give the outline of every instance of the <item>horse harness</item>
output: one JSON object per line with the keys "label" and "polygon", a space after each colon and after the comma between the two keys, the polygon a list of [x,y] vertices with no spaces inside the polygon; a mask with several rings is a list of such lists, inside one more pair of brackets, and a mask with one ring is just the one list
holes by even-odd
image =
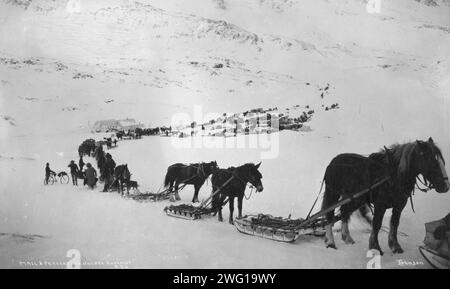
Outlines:
{"label": "horse harness", "polygon": [[[231,183],[231,179],[234,178],[238,180],[245,186],[247,186],[248,181],[243,180],[236,172],[236,168],[229,168],[225,170],[227,173],[231,174],[230,180],[229,178],[226,183],[227,183],[227,185],[229,180]],[[251,189],[250,193],[247,198],[246,194],[245,196],[245,189],[244,192],[244,196],[246,200],[249,200],[255,188],[253,185],[250,185],[250,189]],[[222,185],[223,186],[219,188],[222,189],[226,187]]]}

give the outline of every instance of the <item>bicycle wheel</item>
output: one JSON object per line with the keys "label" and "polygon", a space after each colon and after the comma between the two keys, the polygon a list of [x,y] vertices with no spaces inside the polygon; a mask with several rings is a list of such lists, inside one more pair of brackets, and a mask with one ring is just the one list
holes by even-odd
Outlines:
{"label": "bicycle wheel", "polygon": [[67,175],[62,175],[60,178],[61,185],[62,184],[68,184],[69,182],[69,176]]}
{"label": "bicycle wheel", "polygon": [[48,185],[53,185],[55,183],[55,179],[54,176],[50,176],[48,179]]}

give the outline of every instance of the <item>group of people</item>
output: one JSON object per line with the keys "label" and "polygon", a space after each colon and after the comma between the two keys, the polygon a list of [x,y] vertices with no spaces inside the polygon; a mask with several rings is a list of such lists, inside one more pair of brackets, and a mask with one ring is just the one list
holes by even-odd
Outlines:
{"label": "group of people", "polygon": [[[93,166],[89,163],[85,164],[81,155],[80,157],[78,165],[72,159],[68,166],[70,169],[70,173],[72,180],[73,186],[78,186],[78,178],[84,178],[84,185],[88,185],[88,187],[92,189],[95,187],[98,180],[97,176],[97,172]],[[46,163],[45,172],[45,184],[48,184],[49,179],[52,174],[56,174],[50,167],[50,163]],[[82,170],[86,164],[86,168],[84,171]]]}

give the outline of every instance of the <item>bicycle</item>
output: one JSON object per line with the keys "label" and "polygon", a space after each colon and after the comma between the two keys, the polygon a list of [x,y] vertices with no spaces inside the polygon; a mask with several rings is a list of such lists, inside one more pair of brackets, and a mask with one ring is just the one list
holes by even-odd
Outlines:
{"label": "bicycle", "polygon": [[[58,182],[58,179],[61,184],[68,184],[69,182],[69,177],[67,173],[65,172],[61,172],[57,174],[55,173],[51,173],[48,179],[48,185],[52,185]],[[46,184],[46,180],[44,178],[44,185]]]}

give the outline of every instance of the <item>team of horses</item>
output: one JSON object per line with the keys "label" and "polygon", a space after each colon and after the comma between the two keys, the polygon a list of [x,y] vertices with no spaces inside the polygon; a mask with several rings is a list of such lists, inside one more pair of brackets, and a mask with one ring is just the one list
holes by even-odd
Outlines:
{"label": "team of horses", "polygon": [[[348,223],[353,212],[359,209],[362,213],[367,214],[367,207],[373,208],[373,217],[368,219],[371,223],[372,229],[369,239],[369,249],[374,249],[383,254],[378,241],[378,234],[381,228],[384,215],[387,209],[392,209],[388,239],[388,245],[393,253],[402,253],[403,249],[398,242],[397,235],[401,214],[408,202],[416,187],[423,191],[434,189],[437,193],[446,193],[450,188],[450,184],[445,168],[445,161],[441,151],[430,137],[427,141],[419,140],[402,144],[394,144],[368,156],[352,153],[339,154],[331,160],[325,171],[323,182],[325,186],[322,203],[322,209],[326,209],[345,198],[351,198],[351,202],[341,206],[339,210],[341,223],[341,232],[342,240],[347,244],[355,243],[350,234]],[[228,201],[229,207],[229,223],[233,225],[234,199],[238,199],[238,218],[242,217],[243,198],[248,184],[252,185],[259,192],[263,191],[262,176],[259,170],[261,164],[248,163],[238,167],[220,168],[215,160],[207,163],[185,164],[177,163],[168,167],[164,180],[164,186],[169,192],[171,201],[180,200],[179,192],[180,186],[192,185],[194,189],[192,203],[199,202],[198,195],[201,188],[210,176],[212,185],[212,209],[214,214],[218,214],[218,220],[223,221],[222,208]],[[90,139],[82,143],[79,148],[80,155],[87,154],[95,157],[102,179],[104,174],[105,154],[102,146],[96,146],[95,141]],[[126,164],[115,167],[114,172],[114,184],[122,195],[125,184],[129,193],[131,174]],[[336,220],[334,209],[326,214],[327,223],[325,239],[326,247],[336,249],[332,228]],[[360,197],[351,197],[367,188],[371,188],[368,193]],[[421,189],[419,183],[426,188]],[[375,183],[379,184],[374,188]]]}
{"label": "team of horses", "polygon": [[[369,249],[375,249],[383,254],[378,241],[378,234],[381,228],[383,218],[387,209],[392,209],[388,239],[388,244],[393,253],[402,253],[403,250],[398,241],[397,234],[401,214],[419,181],[425,186],[427,190],[433,189],[440,194],[448,191],[450,187],[449,179],[445,170],[445,161],[440,150],[431,137],[427,141],[417,141],[400,144],[395,144],[367,156],[352,153],[338,154],[327,166],[323,180],[325,187],[322,203],[322,210],[330,207],[343,198],[351,197],[367,188],[372,188],[368,193],[360,197],[352,198],[352,201],[340,207],[341,232],[343,241],[348,244],[354,243],[349,231],[348,222],[353,212],[359,209],[365,213],[368,206],[373,208],[373,217],[371,221],[372,230],[369,240]],[[263,191],[262,176],[259,170],[261,164],[248,163],[241,166],[222,169],[218,167],[217,161],[187,165],[179,163],[169,166],[165,177],[164,184],[172,194],[171,201],[180,200],[178,190],[180,185],[193,185],[195,190],[192,202],[198,202],[198,194],[200,189],[211,174],[212,191],[217,193],[213,195],[212,207],[214,214],[218,214],[218,220],[223,222],[222,213],[222,208],[228,200],[230,210],[229,223],[233,225],[234,198],[238,198],[238,217],[242,217],[243,198],[247,184],[254,186],[259,192]],[[332,228],[336,220],[334,210],[326,214],[327,221],[325,241],[327,247],[336,249]],[[383,179],[387,180],[375,187],[371,186]]]}

